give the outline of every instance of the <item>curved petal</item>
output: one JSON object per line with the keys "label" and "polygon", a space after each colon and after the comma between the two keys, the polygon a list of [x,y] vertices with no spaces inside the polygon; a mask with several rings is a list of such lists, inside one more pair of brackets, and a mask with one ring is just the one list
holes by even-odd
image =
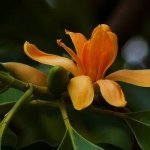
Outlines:
{"label": "curved petal", "polygon": [[76,54],[75,54],[73,50],[68,47],[62,42],[61,43],[61,39],[59,39],[58,41],[57,39],[57,43],[60,47],[64,48],[73,59],[76,63],[80,73],[81,74],[79,75],[84,74],[84,69],[82,64],[80,60]]}
{"label": "curved petal", "polygon": [[92,34],[89,46],[90,47],[86,50],[88,51],[87,58],[88,65],[89,69],[88,75],[92,77],[92,79],[96,81],[97,80],[103,77],[103,76],[105,72],[111,65],[114,61],[116,57],[118,49],[117,46],[117,36],[113,33],[110,30],[109,26],[105,25],[98,25],[94,30]]}
{"label": "curved petal", "polygon": [[55,66],[61,66],[63,67],[74,75],[78,75],[78,71],[76,66],[74,62],[71,60],[67,58],[51,54],[48,54],[39,50],[35,45],[28,43],[30,42],[25,42],[24,46],[24,50],[27,56],[28,56],[32,59],[41,63],[50,65]]}
{"label": "curved petal", "polygon": [[[90,40],[89,40],[85,42],[83,48],[82,55],[81,53],[82,57],[81,55],[81,61],[85,69],[85,73],[87,76],[89,72],[92,72],[93,68],[90,68],[88,65],[89,62],[87,60],[89,59],[87,59],[89,54]],[[92,80],[94,81],[93,78]],[[92,70],[91,71],[91,69],[92,69]]]}
{"label": "curved petal", "polygon": [[92,37],[91,35],[92,38],[97,31],[98,30],[103,29],[101,30],[107,31],[111,31],[110,27],[108,25],[104,24],[100,24],[96,26],[92,33]]}
{"label": "curved petal", "polygon": [[120,70],[110,74],[106,77],[106,79],[110,79],[116,81],[120,81],[132,84],[139,86],[146,87],[150,87],[150,69],[146,69],[144,70]]}
{"label": "curved petal", "polygon": [[84,44],[87,40],[86,38],[83,34],[79,33],[69,32],[71,31],[66,30],[66,35],[67,33],[70,37],[75,47],[78,57],[81,59],[82,52]]}
{"label": "curved petal", "polygon": [[92,82],[90,78],[91,77],[85,76],[79,76],[72,78],[69,83],[68,86],[68,91],[72,101],[73,105],[75,109],[79,110],[83,109],[87,107],[92,103],[94,96],[94,91]]}
{"label": "curved petal", "polygon": [[98,80],[97,83],[100,87],[100,89],[101,93],[104,98],[110,105],[118,107],[123,107],[125,106],[127,102],[126,101],[122,90],[119,85],[115,82],[110,80]]}

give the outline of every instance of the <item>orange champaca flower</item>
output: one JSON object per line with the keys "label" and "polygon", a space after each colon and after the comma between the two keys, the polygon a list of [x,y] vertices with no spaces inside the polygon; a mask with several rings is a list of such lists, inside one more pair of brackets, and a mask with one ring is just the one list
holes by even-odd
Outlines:
{"label": "orange champaca flower", "polygon": [[110,105],[118,107],[124,107],[127,103],[124,96],[123,92],[120,86],[114,81],[120,81],[125,82],[139,86],[150,87],[150,70],[120,70],[110,74],[105,77],[105,73],[107,69],[111,66],[115,59],[116,58],[118,49],[117,36],[113,33],[108,25],[103,24],[97,26],[93,31],[90,39],[88,41],[83,34],[66,31],[66,32],[70,37],[75,47],[76,53],[71,49],[64,44],[61,40],[57,40],[58,45],[64,48],[72,58],[74,61],[70,59],[56,55],[52,54],[48,54],[39,50],[35,45],[25,42],[24,46],[24,50],[27,55],[34,60],[44,64],[55,66],[61,66],[70,72],[75,76],[70,81],[68,85],[68,91],[75,109],[79,110],[83,109],[87,107],[92,103],[94,96],[94,90],[93,85],[98,84],[100,88],[101,93],[104,98]]}

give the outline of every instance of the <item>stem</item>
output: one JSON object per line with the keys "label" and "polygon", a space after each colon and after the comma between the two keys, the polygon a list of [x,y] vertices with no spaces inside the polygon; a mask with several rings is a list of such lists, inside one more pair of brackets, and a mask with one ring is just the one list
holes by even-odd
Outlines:
{"label": "stem", "polygon": [[13,79],[13,83],[12,81],[11,86],[17,89],[24,91],[26,91],[26,89],[28,85],[28,83],[26,83],[17,79],[14,78],[14,77],[10,77]]}
{"label": "stem", "polygon": [[57,108],[59,107],[57,102],[55,101],[45,101],[38,99],[34,100],[33,100],[28,104],[31,105],[35,105],[44,106],[48,106],[52,107]]}
{"label": "stem", "polygon": [[[29,87],[29,83],[24,82],[17,79],[13,77],[0,72],[0,80],[2,80],[5,84],[9,85],[14,88],[24,91],[27,91],[25,90]],[[52,97],[53,95],[51,94],[46,86],[38,86],[33,84],[33,86],[32,84],[34,90],[33,90],[35,95],[36,95],[43,98],[44,97]]]}
{"label": "stem", "polygon": [[116,116],[123,119],[126,118],[124,116],[126,115],[123,113],[117,112],[109,110],[101,109],[97,108],[93,106],[92,105],[89,109],[90,111],[102,114],[104,114]]}
{"label": "stem", "polygon": [[5,116],[1,123],[0,124],[0,143],[1,145],[2,136],[6,128],[10,122],[17,111],[25,104],[29,102],[29,100],[31,100],[33,96],[33,88],[31,85],[30,87],[23,95],[16,103],[12,108]]}
{"label": "stem", "polygon": [[59,99],[61,100],[58,100],[58,104],[63,118],[66,128],[69,130],[70,126],[71,126],[68,116],[66,109],[66,107],[63,99]]}
{"label": "stem", "polygon": [[[68,132],[72,143],[74,146],[74,139],[73,134],[72,127],[69,120],[66,108],[64,100],[61,98],[62,99],[58,100],[58,104],[63,118],[67,131],[66,130],[64,138],[61,144],[63,143],[64,140],[66,136],[67,132]],[[60,145],[58,149],[59,150],[59,148],[62,146]]]}

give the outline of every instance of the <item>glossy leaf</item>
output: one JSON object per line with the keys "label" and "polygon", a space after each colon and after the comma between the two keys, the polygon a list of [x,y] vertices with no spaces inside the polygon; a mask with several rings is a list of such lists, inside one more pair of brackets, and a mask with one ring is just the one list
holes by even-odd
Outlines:
{"label": "glossy leaf", "polygon": [[123,150],[132,150],[132,148],[134,144],[134,137],[132,134],[132,133],[128,127],[123,120],[116,117],[110,115],[106,115],[85,110],[85,111],[80,112],[76,112],[72,111],[70,113],[71,122],[74,128],[82,135],[87,139],[92,142],[96,144],[111,144],[122,149]]}
{"label": "glossy leaf", "polygon": [[127,113],[126,115],[139,121],[146,124],[150,125],[150,110],[145,110],[147,111],[141,111],[137,112]]}
{"label": "glossy leaf", "polygon": [[126,121],[132,131],[133,132],[136,139],[138,143],[142,150],[149,150],[150,144],[150,111],[144,111],[146,112],[142,111],[144,112],[131,113],[126,115]]}
{"label": "glossy leaf", "polygon": [[9,88],[8,90],[3,93],[0,94],[0,103],[3,104],[10,102],[16,102],[18,99],[23,93],[22,91],[12,88]]}
{"label": "glossy leaf", "polygon": [[10,110],[9,112],[8,110],[8,113],[4,115],[2,121],[0,123],[0,148],[1,146],[3,138],[3,135],[7,128],[10,122],[14,116],[17,111],[28,102],[31,97],[31,96],[33,93],[33,89],[31,86],[18,100],[15,104]]}
{"label": "glossy leaf", "polygon": [[84,150],[84,149],[87,150],[104,150],[104,149],[97,146],[87,140],[80,135],[76,130],[71,127],[68,129],[71,131],[66,131],[62,142],[59,148],[57,149],[60,150]]}
{"label": "glossy leaf", "polygon": [[128,103],[127,104],[128,108],[129,108],[133,111],[140,111],[149,110],[150,108],[150,101],[149,103],[150,95],[150,88],[148,88],[140,87],[124,83],[119,83],[121,86],[124,92],[126,99]]}
{"label": "glossy leaf", "polygon": [[60,115],[59,114],[59,110],[56,108],[51,107],[48,102],[44,102],[40,103],[37,99],[37,101],[33,101],[32,103],[28,104],[23,108],[19,111],[17,112],[13,119],[11,123],[12,126],[16,126],[14,127],[17,128],[16,133],[18,137],[17,149],[18,148],[23,148],[23,147],[31,145],[33,143],[40,142],[38,141],[43,141],[49,144],[49,145],[58,146],[63,136],[63,134],[65,130],[63,122]]}
{"label": "glossy leaf", "polygon": [[[11,125],[18,129],[20,131],[18,132],[14,132],[17,134],[18,138],[18,147],[23,147],[31,144],[36,142],[40,140],[48,142],[51,145],[58,145],[60,142],[63,136],[65,129],[58,108],[54,108],[54,105],[53,108],[49,102],[43,102],[36,100],[22,108],[15,116],[11,123]],[[108,144],[108,143],[113,145],[119,147],[124,150],[131,150],[132,146],[133,146],[134,142],[132,135],[123,121],[115,117],[106,115],[98,114],[88,111],[87,110],[79,112],[74,110],[75,109],[69,109],[69,117],[74,128],[82,135],[88,140],[96,144],[101,144],[103,143]],[[7,113],[8,110],[12,107],[13,103],[9,103],[4,105],[1,104],[0,109],[2,112]],[[66,140],[67,142],[71,139],[67,138]],[[91,121],[88,120],[93,120]]]}

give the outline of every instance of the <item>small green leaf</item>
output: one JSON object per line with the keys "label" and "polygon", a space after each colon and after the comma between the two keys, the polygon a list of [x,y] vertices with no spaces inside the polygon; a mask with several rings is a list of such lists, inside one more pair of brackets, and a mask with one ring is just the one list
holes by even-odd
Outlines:
{"label": "small green leaf", "polygon": [[3,93],[0,94],[0,104],[4,104],[10,102],[16,102],[23,93],[22,91],[12,88],[9,88],[8,90]]}
{"label": "small green leaf", "polygon": [[135,137],[138,143],[142,150],[149,150],[150,146],[150,111],[145,111],[141,112],[138,112],[126,114],[126,118],[125,119],[127,123],[131,129],[134,134]]}
{"label": "small green leaf", "polygon": [[101,148],[87,140],[80,135],[76,130],[71,127],[70,127],[68,131],[66,131],[63,139],[62,142],[59,147],[58,150],[103,150],[105,149]]}

